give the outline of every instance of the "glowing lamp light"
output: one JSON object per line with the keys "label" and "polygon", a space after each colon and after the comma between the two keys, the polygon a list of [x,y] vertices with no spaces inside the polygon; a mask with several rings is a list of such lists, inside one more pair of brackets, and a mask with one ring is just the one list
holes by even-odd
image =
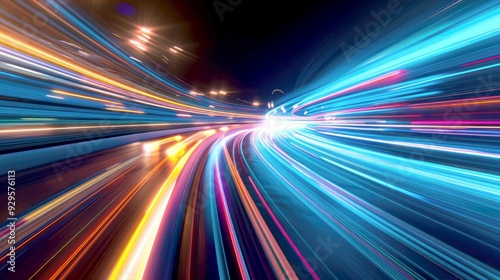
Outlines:
{"label": "glowing lamp light", "polygon": [[143,150],[146,155],[148,155],[158,150],[159,146],[153,143],[148,143],[143,145]]}

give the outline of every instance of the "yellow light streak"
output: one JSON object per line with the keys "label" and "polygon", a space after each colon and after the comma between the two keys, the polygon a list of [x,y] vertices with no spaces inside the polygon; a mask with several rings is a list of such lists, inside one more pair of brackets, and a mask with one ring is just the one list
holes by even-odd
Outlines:
{"label": "yellow light streak", "polygon": [[138,225],[110,275],[109,279],[118,279],[122,278],[133,279],[142,279],[147,263],[153,245],[162,219],[177,179],[184,166],[189,158],[201,141],[199,141],[186,153],[174,168],[150,204],[142,219]]}
{"label": "yellow light streak", "polygon": [[129,113],[144,114],[144,112],[143,111],[135,110],[124,109],[114,108],[104,108],[107,110],[111,111],[124,112]]}
{"label": "yellow light streak", "polygon": [[[60,127],[56,127],[34,128],[11,129],[0,130],[0,133],[5,134],[15,133],[36,132],[67,130],[92,129],[118,128],[123,127],[143,127],[147,126],[151,127],[162,126],[174,126],[178,124],[170,123],[159,123],[157,124],[140,124],[118,125],[106,125],[84,126]],[[203,122],[194,122],[193,124],[208,124]]]}
{"label": "yellow light streak", "polygon": [[[165,108],[172,109],[178,109],[182,108],[185,112],[196,113],[204,112],[208,114],[212,113],[212,111],[172,100],[146,92],[135,87],[112,79],[108,77],[92,71],[83,67],[67,61],[40,49],[34,47],[22,41],[14,39],[14,38],[3,33],[0,33],[0,43],[12,48],[34,56],[38,58],[55,64],[59,66],[63,67],[108,84],[125,90],[134,93],[166,103],[170,105],[174,105],[178,107],[165,106]],[[235,115],[247,117],[261,118],[262,116],[231,113]],[[223,112],[217,112],[221,115],[227,115]]]}

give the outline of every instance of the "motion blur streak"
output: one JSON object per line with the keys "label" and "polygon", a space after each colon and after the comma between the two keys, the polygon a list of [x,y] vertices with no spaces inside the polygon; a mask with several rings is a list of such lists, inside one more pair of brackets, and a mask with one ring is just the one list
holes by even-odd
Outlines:
{"label": "motion blur streak", "polygon": [[[256,106],[239,106],[221,99],[231,97],[231,92],[200,93],[179,79],[152,71],[148,55],[129,54],[127,34],[117,34],[92,15],[92,11],[75,1],[4,1],[0,10],[0,122],[1,182],[7,182],[6,171],[16,167],[16,208],[15,279],[345,279],[500,279],[500,53],[500,7],[496,1],[445,1],[439,4],[415,3],[369,44],[352,46],[344,59],[332,61],[334,47],[328,46],[301,72],[307,83],[279,97],[266,113]],[[10,257],[9,224],[4,219],[0,233],[0,279],[13,279],[7,268]],[[50,18],[42,28],[26,26],[21,18],[44,11]],[[149,45],[143,51],[154,47],[154,32],[145,28],[139,40]],[[0,208],[1,217],[10,217],[6,207]],[[188,51],[172,47],[179,55]]]}

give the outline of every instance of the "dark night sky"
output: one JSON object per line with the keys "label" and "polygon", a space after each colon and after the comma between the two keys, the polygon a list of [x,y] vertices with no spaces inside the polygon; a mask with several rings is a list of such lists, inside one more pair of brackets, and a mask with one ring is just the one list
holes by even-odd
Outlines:
{"label": "dark night sky", "polygon": [[[304,65],[315,51],[331,38],[346,32],[358,21],[369,16],[369,11],[383,8],[377,1],[291,0],[287,1],[277,0],[244,0],[231,11],[226,11],[222,22],[213,4],[216,0],[176,0],[164,1],[154,0],[140,1],[136,0],[120,1],[116,0],[103,2],[99,0],[87,0],[88,4],[97,12],[106,14],[115,13],[115,17],[105,17],[113,25],[123,25],[126,21],[130,24],[142,24],[154,27],[159,35],[176,42],[188,51],[195,53],[199,57],[193,62],[172,62],[173,72],[200,88],[221,88],[238,91],[246,98],[269,95],[273,89],[278,88],[288,91],[293,89],[298,74]],[[136,16],[128,17],[117,14],[116,8],[119,3],[128,3],[137,10]],[[218,0],[223,4],[229,0]]]}

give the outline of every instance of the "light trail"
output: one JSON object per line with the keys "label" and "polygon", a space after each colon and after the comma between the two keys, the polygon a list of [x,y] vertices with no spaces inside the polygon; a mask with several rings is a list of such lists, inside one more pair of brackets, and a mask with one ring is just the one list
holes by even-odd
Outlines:
{"label": "light trail", "polygon": [[[157,62],[171,62],[166,56],[194,57],[183,42],[160,44],[160,27],[134,26],[134,32],[118,32],[93,13],[91,6],[61,1],[5,1],[0,12],[0,117],[0,146],[2,167],[15,164],[15,214],[5,207],[0,210],[0,215],[16,218],[15,244],[8,243],[12,231],[7,220],[0,224],[0,279],[10,279],[9,262],[14,250],[17,279],[355,279],[500,279],[500,170],[500,86],[498,46],[500,42],[500,8],[494,1],[472,2],[458,0],[438,5],[424,1],[408,3],[399,17],[393,16],[378,36],[346,53],[336,40],[320,48],[302,70],[294,90],[275,90],[267,96],[245,97],[244,106],[231,103],[237,92],[217,80],[209,88],[200,88],[149,68],[158,49]],[[50,18],[41,29],[26,28],[23,18],[42,13]],[[345,40],[358,36],[357,30],[338,35]],[[267,103],[267,113],[257,107]],[[6,183],[13,176],[0,175]]]}

